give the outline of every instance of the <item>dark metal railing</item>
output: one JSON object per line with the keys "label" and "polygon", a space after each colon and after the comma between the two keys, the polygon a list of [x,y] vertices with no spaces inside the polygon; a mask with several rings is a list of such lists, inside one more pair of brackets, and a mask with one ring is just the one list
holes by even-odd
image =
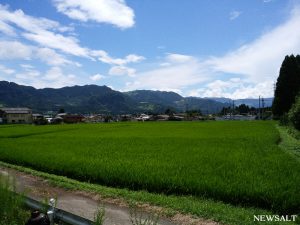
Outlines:
{"label": "dark metal railing", "polygon": [[[51,222],[51,224],[64,222],[64,224],[75,225],[92,225],[93,221],[90,220],[71,213],[58,208],[54,207],[54,202],[50,200],[50,205],[46,205],[49,209],[47,213]],[[25,202],[26,206],[32,209],[40,210],[44,210],[45,208],[45,203],[42,203],[38,201],[28,197],[25,197]]]}

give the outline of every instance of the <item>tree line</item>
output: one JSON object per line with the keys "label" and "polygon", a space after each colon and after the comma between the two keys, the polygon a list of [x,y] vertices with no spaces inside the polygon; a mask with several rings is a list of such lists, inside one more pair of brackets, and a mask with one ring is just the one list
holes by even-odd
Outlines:
{"label": "tree line", "polygon": [[296,129],[300,130],[300,56],[289,55],[291,56],[286,56],[281,66],[278,78],[276,84],[273,103],[272,107],[273,119],[279,119],[285,123],[293,125]]}

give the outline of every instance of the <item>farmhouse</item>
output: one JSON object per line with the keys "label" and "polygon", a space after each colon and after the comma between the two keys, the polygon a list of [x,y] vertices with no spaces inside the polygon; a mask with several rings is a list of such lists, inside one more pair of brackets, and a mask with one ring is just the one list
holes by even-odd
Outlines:
{"label": "farmhouse", "polygon": [[78,123],[83,122],[84,116],[80,115],[76,115],[69,114],[67,115],[63,116],[65,117],[61,117],[63,118],[63,122],[66,123]]}
{"label": "farmhouse", "polygon": [[31,109],[27,108],[0,108],[0,116],[2,123],[32,123],[32,113]]}
{"label": "farmhouse", "polygon": [[55,120],[59,123],[60,120],[60,122],[69,123],[78,123],[83,122],[83,121],[85,117],[81,115],[73,114],[63,113],[59,113],[59,115],[58,113],[54,119]]}

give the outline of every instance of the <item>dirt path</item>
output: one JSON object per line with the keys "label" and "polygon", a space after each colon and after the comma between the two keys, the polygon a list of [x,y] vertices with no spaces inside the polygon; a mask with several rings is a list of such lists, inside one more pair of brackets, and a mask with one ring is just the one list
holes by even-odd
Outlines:
{"label": "dirt path", "polygon": [[[17,192],[24,193],[29,197],[41,201],[46,198],[57,197],[57,207],[64,210],[83,217],[93,220],[97,208],[100,204],[105,206],[105,225],[131,225],[129,210],[125,203],[121,200],[115,199],[102,199],[99,195],[81,191],[71,191],[51,185],[47,180],[9,168],[0,167],[0,174],[7,176],[13,177],[16,183]],[[217,223],[200,219],[196,219],[188,216],[177,214],[171,218],[162,218],[159,222],[160,225],[170,225],[181,224],[186,225],[190,224],[197,225],[218,225]],[[146,217],[150,214],[146,212],[142,215]],[[157,207],[158,211],[159,207]]]}

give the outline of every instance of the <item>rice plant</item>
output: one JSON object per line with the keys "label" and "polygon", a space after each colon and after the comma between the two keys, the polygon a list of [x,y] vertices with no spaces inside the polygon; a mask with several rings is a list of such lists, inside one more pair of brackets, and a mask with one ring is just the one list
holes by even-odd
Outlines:
{"label": "rice plant", "polygon": [[168,122],[93,124],[59,125],[55,126],[7,126],[0,129],[0,160],[32,168],[38,170],[113,187],[127,188],[133,190],[145,190],[150,192],[177,195],[191,195],[201,198],[208,198],[236,205],[251,206],[269,209],[279,213],[296,213],[300,211],[300,164],[296,159],[278,147],[280,137],[273,122],[251,121],[226,121],[224,122]]}
{"label": "rice plant", "polygon": [[102,225],[104,224],[105,216],[105,209],[104,205],[99,205],[97,209],[94,216],[94,223],[92,224],[97,225]]}

